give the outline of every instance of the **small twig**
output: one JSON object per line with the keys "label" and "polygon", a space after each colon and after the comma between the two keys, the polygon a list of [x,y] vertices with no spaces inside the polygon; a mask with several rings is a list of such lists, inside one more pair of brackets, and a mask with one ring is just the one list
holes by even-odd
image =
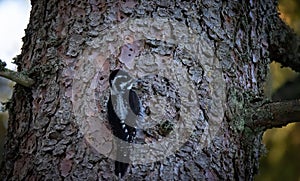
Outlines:
{"label": "small twig", "polygon": [[0,76],[4,77],[13,81],[17,83],[26,87],[28,87],[32,86],[35,82],[34,80],[23,74],[19,72],[13,71],[6,68],[5,69],[6,64],[0,60]]}
{"label": "small twig", "polygon": [[266,104],[265,104],[257,110],[257,112],[252,116],[253,120],[252,121],[254,122],[250,122],[246,125],[254,129],[257,128],[262,128],[263,130],[272,128],[285,126],[290,123],[296,122],[300,122],[300,100],[290,100],[292,101],[274,102]]}

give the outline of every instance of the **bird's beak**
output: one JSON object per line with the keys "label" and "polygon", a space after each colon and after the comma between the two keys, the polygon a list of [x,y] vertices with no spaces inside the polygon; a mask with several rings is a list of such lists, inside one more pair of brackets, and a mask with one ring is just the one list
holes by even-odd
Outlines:
{"label": "bird's beak", "polygon": [[134,90],[138,90],[141,85],[141,83],[142,81],[138,79],[134,80],[133,79],[132,86],[133,91]]}

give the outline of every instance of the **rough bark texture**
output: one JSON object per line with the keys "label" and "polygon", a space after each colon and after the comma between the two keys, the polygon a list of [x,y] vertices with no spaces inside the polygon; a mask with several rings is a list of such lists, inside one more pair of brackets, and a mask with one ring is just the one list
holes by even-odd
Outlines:
{"label": "rough bark texture", "polygon": [[[279,24],[273,24],[278,17],[276,3],[272,1],[232,1],[226,2],[206,0],[192,3],[184,1],[130,1],[102,2],[94,0],[86,1],[32,0],[32,6],[30,22],[27,28],[21,55],[16,60],[19,71],[28,71],[29,76],[35,80],[35,85],[30,88],[26,88],[16,85],[13,97],[9,105],[10,113],[8,134],[5,149],[5,161],[2,165],[1,176],[3,180],[106,180],[113,177],[113,161],[98,153],[85,140],[75,121],[70,93],[73,83],[72,73],[76,73],[78,58],[88,45],[88,41],[98,36],[100,32],[127,19],[133,18],[152,17],[156,19],[166,17],[182,22],[205,38],[211,46],[221,65],[226,85],[226,112],[218,134],[207,147],[197,151],[197,140],[195,136],[190,138],[180,150],[165,159],[155,163],[143,165],[133,165],[125,179],[141,180],[252,180],[258,172],[258,160],[263,149],[261,143],[262,129],[251,129],[244,126],[251,121],[257,107],[264,103],[264,82],[268,73],[269,55],[269,47],[274,29],[280,29]],[[201,134],[203,130],[199,122],[194,133]],[[199,109],[204,110],[203,120],[208,119],[204,108],[200,104]],[[110,66],[102,67],[108,75]],[[202,80],[204,86],[208,78],[203,75]]]}

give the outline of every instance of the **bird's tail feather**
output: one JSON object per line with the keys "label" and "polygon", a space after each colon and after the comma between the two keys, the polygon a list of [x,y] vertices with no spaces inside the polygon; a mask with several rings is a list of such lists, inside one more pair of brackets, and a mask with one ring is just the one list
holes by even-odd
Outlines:
{"label": "bird's tail feather", "polygon": [[117,154],[116,156],[117,158],[115,162],[115,172],[116,176],[120,177],[122,178],[125,174],[129,165],[130,158],[129,157],[130,152],[129,151],[128,143],[126,143],[122,141],[121,141],[117,143]]}
{"label": "bird's tail feather", "polygon": [[125,174],[129,165],[128,163],[118,162],[120,161],[115,161],[115,175],[122,178]]}

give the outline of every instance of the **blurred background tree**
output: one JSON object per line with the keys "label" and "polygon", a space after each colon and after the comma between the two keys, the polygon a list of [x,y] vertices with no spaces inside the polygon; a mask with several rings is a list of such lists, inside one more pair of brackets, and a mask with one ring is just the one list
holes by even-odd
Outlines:
{"label": "blurred background tree", "polygon": [[[300,180],[300,130],[300,123],[292,123],[283,128],[267,130],[264,134],[263,141],[267,149],[267,154],[261,158],[260,167],[260,174],[256,176],[256,181],[278,181],[284,180],[295,181]],[[296,73],[289,68],[282,68],[280,64],[276,63],[271,64],[270,90],[269,90],[273,100],[283,100],[300,99],[300,77],[299,73]],[[293,28],[296,33],[300,35],[300,0],[279,0],[279,12],[281,13],[281,17],[289,26]]]}
{"label": "blurred background tree", "polygon": [[[261,160],[260,169],[260,173],[256,178],[257,181],[280,180],[300,180],[300,138],[300,123],[294,123],[280,129],[267,130],[264,135],[264,142],[266,145],[267,153]],[[29,19],[29,11],[30,7],[29,2],[22,0],[0,0],[0,23],[2,27],[0,30],[0,58],[9,64],[13,57],[17,55],[21,46],[21,37],[24,36],[24,29],[25,29]],[[267,84],[266,92],[275,100],[300,98],[300,75],[287,68],[282,68],[280,64],[276,63],[272,63],[270,80]],[[279,0],[279,9],[282,19],[300,35],[300,0]],[[5,102],[10,98],[12,90],[12,83],[0,77],[0,102]],[[8,116],[6,112],[1,111],[2,106],[0,103],[0,154],[2,155],[4,136],[6,132],[6,123]],[[14,44],[12,49],[15,51],[10,52],[10,56],[6,57],[4,50],[10,42],[16,44],[15,39],[18,39],[17,46]],[[18,7],[27,7],[24,9],[20,10]],[[22,33],[15,33],[16,30]],[[0,156],[0,162],[3,157]],[[11,25],[16,25],[13,27],[9,26]]]}
{"label": "blurred background tree", "polygon": [[0,154],[1,152],[0,161],[1,163],[2,159],[2,155],[3,151],[4,139],[6,132],[7,126],[8,114],[6,110],[5,112],[5,107],[3,104],[3,102],[7,102],[8,100],[11,96],[12,90],[12,86],[8,85],[10,84],[10,81],[8,81],[5,79],[1,77],[0,78],[0,115]]}
{"label": "blurred background tree", "polygon": [[[12,62],[13,58],[20,53],[20,51],[22,44],[21,38],[25,35],[24,29],[25,29],[29,21],[30,5],[29,0],[0,0],[0,26],[1,24],[0,33],[0,60],[7,62],[7,68],[11,69],[15,69],[16,67]],[[0,163],[2,159],[4,139],[6,132],[7,125],[8,115],[4,108],[3,102],[7,102],[10,98],[12,94],[13,83],[5,78],[0,77]]]}

